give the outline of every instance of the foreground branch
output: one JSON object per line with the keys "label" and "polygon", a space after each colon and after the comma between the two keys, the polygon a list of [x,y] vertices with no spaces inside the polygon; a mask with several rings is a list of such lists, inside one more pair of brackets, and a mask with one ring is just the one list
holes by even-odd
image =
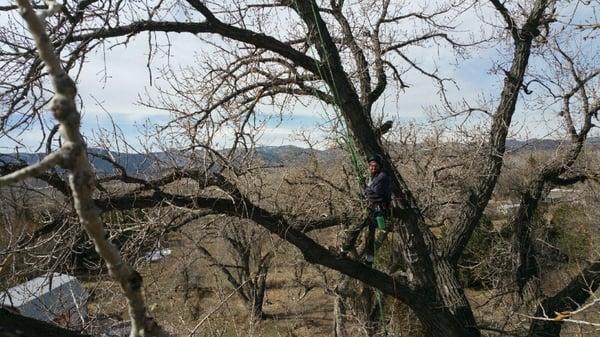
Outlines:
{"label": "foreground branch", "polygon": [[[106,262],[110,275],[119,282],[127,298],[131,320],[131,337],[152,336],[166,335],[146,314],[146,308],[141,294],[142,278],[133,268],[122,259],[117,248],[108,241],[100,217],[100,213],[93,201],[92,196],[95,184],[95,178],[85,150],[85,144],[80,133],[80,116],[75,105],[76,89],[75,84],[62,67],[48,36],[45,31],[42,19],[48,12],[38,17],[28,0],[17,0],[21,13],[35,41],[39,55],[44,62],[53,81],[56,93],[51,103],[54,116],[60,123],[60,134],[64,140],[64,144],[59,153],[62,153],[63,167],[69,170],[69,184],[73,194],[74,206],[82,224],[93,241],[97,252]],[[29,175],[58,162],[62,155],[57,154],[46,157],[39,165],[21,170],[16,176],[23,177]],[[7,178],[6,180],[13,181],[17,178]]]}
{"label": "foreground branch", "polygon": [[52,153],[45,157],[39,162],[33,165],[26,166],[14,172],[5,175],[0,178],[0,186],[3,186],[15,183],[31,177],[36,177],[42,174],[62,161],[65,150],[61,149],[59,151]]}
{"label": "foreground branch", "polygon": [[68,330],[49,323],[13,313],[6,309],[0,308],[0,336],[5,337],[16,337],[20,336],[37,337],[91,337],[88,335],[81,334],[75,331]]}

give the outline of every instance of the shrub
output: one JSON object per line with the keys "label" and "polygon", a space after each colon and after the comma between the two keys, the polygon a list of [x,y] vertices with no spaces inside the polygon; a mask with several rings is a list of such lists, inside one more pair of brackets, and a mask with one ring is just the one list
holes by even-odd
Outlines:
{"label": "shrub", "polygon": [[537,228],[534,232],[536,245],[536,250],[541,261],[547,268],[557,264],[555,262],[569,262],[583,260],[588,258],[591,252],[592,246],[587,217],[584,210],[572,204],[559,204],[549,206],[545,212],[546,216],[539,219]]}
{"label": "shrub", "polygon": [[510,270],[510,265],[511,261],[509,248],[510,236],[504,228],[497,230],[493,223],[487,215],[483,215],[478,226],[473,233],[458,264],[458,268],[459,278],[465,286],[473,288],[492,288],[497,287],[498,282],[509,277],[507,270]]}

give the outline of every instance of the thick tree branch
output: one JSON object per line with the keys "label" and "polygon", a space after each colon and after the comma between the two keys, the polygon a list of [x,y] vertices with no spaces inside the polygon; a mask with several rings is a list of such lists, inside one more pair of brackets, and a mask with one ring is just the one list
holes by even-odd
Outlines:
{"label": "thick tree branch", "polygon": [[514,40],[518,40],[519,38],[519,33],[518,28],[515,22],[507,8],[498,0],[490,0],[490,1],[502,17],[506,24],[507,24],[507,28],[511,33],[512,36]]}
{"label": "thick tree branch", "polygon": [[242,218],[247,218],[260,225],[298,248],[308,262],[322,265],[330,268],[362,281],[383,291],[388,294],[410,302],[414,295],[406,280],[394,278],[386,274],[368,267],[363,264],[345,257],[341,257],[331,252],[306,235],[302,230],[334,223],[332,218],[316,221],[311,225],[294,225],[288,222],[283,216],[269,212],[265,209],[255,205],[244,197],[235,196],[231,199],[211,198],[175,195],[159,193],[148,196],[126,196],[96,201],[100,208],[117,210],[138,209],[152,208],[161,205],[167,200],[169,205],[198,209],[209,208],[216,212]]}
{"label": "thick tree branch", "polygon": [[34,337],[92,337],[78,332],[65,329],[50,323],[34,319],[10,312],[10,311],[0,307],[0,337],[19,337],[23,336]]}
{"label": "thick tree branch", "polygon": [[471,190],[465,200],[458,219],[452,226],[444,240],[443,253],[453,264],[457,262],[480,219],[483,212],[488,203],[502,167],[506,140],[523,80],[530,56],[533,38],[539,34],[538,26],[542,23],[545,11],[554,4],[552,0],[536,0],[526,22],[517,37],[513,37],[514,49],[511,68],[505,78],[499,104],[494,114],[490,131],[488,153],[483,166],[480,180]]}
{"label": "thick tree branch", "polygon": [[354,36],[350,25],[347,19],[342,12],[341,4],[338,4],[334,1],[330,1],[333,15],[342,28],[343,40],[349,47],[353,57],[357,70],[360,86],[360,92],[361,102],[363,106],[366,106],[368,102],[368,96],[371,91],[371,78],[369,70],[369,65],[363,51],[358,44]]}
{"label": "thick tree branch", "polygon": [[372,106],[379,98],[383,93],[387,85],[387,77],[385,73],[383,54],[380,37],[381,31],[381,27],[384,22],[387,15],[390,2],[389,0],[385,0],[383,3],[381,14],[375,25],[371,38],[375,60],[374,64],[377,82],[374,89],[369,93],[366,105],[368,111],[370,111]]}
{"label": "thick tree branch", "polygon": [[558,319],[559,313],[568,317],[570,312],[576,310],[580,307],[597,291],[600,286],[600,261],[594,261],[584,269],[561,290],[554,296],[545,298],[538,306],[535,317],[554,319],[552,320],[543,320],[533,319],[529,330],[528,337],[559,337],[563,322],[562,319]]}
{"label": "thick tree branch", "polygon": [[[254,46],[275,52],[283,56],[317,75],[319,74],[317,62],[308,56],[296,50],[290,46],[274,38],[267,35],[240,28],[222,23],[215,18],[211,21],[197,23],[181,22],[155,21],[140,21],[128,25],[106,28],[102,28],[90,33],[71,36],[65,40],[65,42],[88,41],[94,39],[103,39],[115,37],[130,36],[146,31],[172,33],[189,33],[193,34],[206,33],[215,33],[242,42],[254,45]],[[198,4],[199,8],[206,8],[204,5],[194,0],[189,0],[190,3]]]}
{"label": "thick tree branch", "polygon": [[206,32],[215,33],[242,42],[251,44],[259,48],[267,49],[280,55],[290,60],[315,74],[320,77],[319,70],[319,65],[317,61],[303,53],[300,52],[286,44],[274,38],[264,34],[226,24],[219,20],[214,15],[203,3],[198,0],[187,0],[188,3],[207,18],[208,28]]}

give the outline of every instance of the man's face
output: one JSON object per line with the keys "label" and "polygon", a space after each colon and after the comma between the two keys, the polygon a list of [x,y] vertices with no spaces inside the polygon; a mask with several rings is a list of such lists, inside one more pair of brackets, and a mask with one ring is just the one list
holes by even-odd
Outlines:
{"label": "man's face", "polygon": [[373,161],[369,162],[369,172],[373,175],[377,174],[380,170],[380,166],[376,161]]}

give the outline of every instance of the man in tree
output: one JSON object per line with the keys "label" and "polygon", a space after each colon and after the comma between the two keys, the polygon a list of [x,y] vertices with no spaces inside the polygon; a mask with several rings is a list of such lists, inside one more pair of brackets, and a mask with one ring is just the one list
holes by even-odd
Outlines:
{"label": "man in tree", "polygon": [[378,225],[383,228],[383,221],[382,216],[389,207],[391,199],[391,187],[389,175],[382,169],[383,165],[383,160],[380,155],[376,154],[368,158],[368,167],[370,175],[364,187],[364,196],[367,202],[368,216],[365,222],[358,224],[347,229],[342,247],[342,252],[346,253],[354,247],[359,234],[364,227],[368,225],[368,232],[366,240],[364,258],[368,265],[372,264],[375,248],[375,227]]}
{"label": "man in tree", "polygon": [[[69,198],[93,198],[102,212],[170,207],[189,208],[202,214],[222,214],[251,220],[298,248],[308,262],[329,267],[408,304],[420,321],[428,337],[481,337],[481,329],[457,272],[459,262],[490,201],[503,168],[515,108],[530,102],[520,91],[530,92],[529,84],[541,84],[530,101],[551,103],[538,109],[562,117],[572,146],[538,170],[523,191],[520,206],[509,225],[515,234],[515,249],[522,271],[533,265],[534,215],[550,187],[573,181],[572,170],[600,108],[594,95],[599,80],[595,49],[581,51],[582,47],[592,46],[594,21],[575,23],[571,15],[581,18],[595,10],[597,5],[541,0],[527,1],[461,1],[419,8],[388,0],[367,9],[359,2],[299,0],[257,5],[252,1],[209,2],[194,0],[124,7],[121,2],[66,2],[56,13],[60,17],[45,22],[52,34],[43,40],[60,49],[52,63],[63,61],[67,70],[75,70],[95,48],[121,44],[147,32],[155,51],[162,49],[160,35],[188,33],[215,46],[214,37],[218,37],[219,56],[209,55],[193,73],[165,77],[175,87],[164,97],[151,97],[146,105],[174,114],[160,144],[171,140],[189,147],[190,159],[197,159],[197,148],[208,148],[216,163],[235,157],[239,145],[253,144],[258,123],[252,123],[261,104],[278,105],[310,97],[337,108],[359,152],[387,154],[380,139],[384,129],[375,129],[373,111],[386,105],[384,97],[393,97],[411,86],[413,72],[434,80],[444,101],[442,110],[452,126],[454,118],[482,112],[482,137],[473,150],[474,159],[464,163],[460,156],[447,157],[433,170],[422,170],[411,183],[385,154],[378,168],[384,167],[398,203],[393,209],[402,225],[394,245],[404,262],[396,272],[384,272],[333,254],[305,232],[306,225],[246,193],[226,176],[176,168],[168,177],[146,181],[121,173],[106,181],[138,185],[124,193],[104,197],[89,190],[96,182],[73,184],[73,189],[59,176],[38,174],[54,164],[63,164],[67,169],[83,163],[81,145],[72,148],[70,140],[64,150],[52,152],[56,131],[47,132],[47,152],[52,154],[37,169],[26,168],[27,175],[37,174]],[[69,87],[54,100],[49,100],[47,74],[53,75],[58,66],[44,68],[32,51],[34,41],[24,38],[21,25],[10,25],[2,35],[0,101],[4,108],[0,117],[0,137],[28,129],[53,125],[41,113],[49,105],[74,110],[75,89]],[[453,82],[432,62],[434,69],[415,61],[413,49],[437,47],[441,50],[455,50],[457,58],[473,53],[472,48],[489,48],[483,42],[492,36],[491,43],[504,46],[493,60],[497,87],[481,105],[461,97],[452,100],[444,85]],[[559,336],[563,320],[547,320],[548,313],[574,311],[598,290],[600,261],[593,260],[558,293],[541,300],[527,336]],[[477,17],[486,12],[485,24],[493,29],[474,40],[462,38],[465,26],[452,24],[459,14],[472,12]],[[229,194],[225,199],[175,192],[168,185],[181,179],[197,179],[203,188],[217,187]],[[432,185],[452,192],[418,196],[410,186],[430,177],[430,171],[433,175]],[[237,135],[228,158],[222,158],[214,141],[222,131]],[[141,303],[139,274],[131,273],[129,291],[131,303]],[[131,328],[145,334],[143,306],[136,305]],[[441,183],[446,177],[437,178],[435,169],[450,172],[450,167],[463,172],[451,184]],[[428,226],[449,213],[442,238],[433,234]],[[353,244],[364,226],[375,224],[371,217],[346,233]],[[78,135],[79,118],[65,118],[72,128],[67,135]],[[457,134],[465,134],[466,145],[475,139],[460,123]],[[516,276],[524,286],[536,272]],[[13,172],[2,181],[6,184],[25,174]],[[421,208],[419,200],[430,202],[437,207]],[[94,177],[86,167],[78,177]],[[1,11],[14,12],[16,6],[2,6]],[[119,260],[108,266],[125,266]],[[586,11],[575,16],[574,8]]]}

